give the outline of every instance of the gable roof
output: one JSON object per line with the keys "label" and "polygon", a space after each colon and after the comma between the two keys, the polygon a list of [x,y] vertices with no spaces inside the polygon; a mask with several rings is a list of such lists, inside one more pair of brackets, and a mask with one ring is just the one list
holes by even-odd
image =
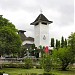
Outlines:
{"label": "gable roof", "polygon": [[40,14],[36,19],[35,21],[31,23],[31,25],[35,25],[40,22],[42,22],[49,23],[49,24],[53,22],[51,21],[50,21],[42,14]]}
{"label": "gable roof", "polygon": [[26,36],[25,41],[33,41],[34,43],[34,38],[32,37],[27,37]]}
{"label": "gable roof", "polygon": [[26,37],[26,35],[24,35],[24,32],[27,32],[23,30],[19,30],[18,33],[19,34],[22,41],[24,41]]}
{"label": "gable roof", "polygon": [[23,33],[27,31],[21,30],[17,31]]}
{"label": "gable roof", "polygon": [[22,41],[33,41],[34,43],[34,38],[32,37],[25,37],[27,36],[23,33],[27,31],[22,30],[19,30],[18,33],[19,34]]}

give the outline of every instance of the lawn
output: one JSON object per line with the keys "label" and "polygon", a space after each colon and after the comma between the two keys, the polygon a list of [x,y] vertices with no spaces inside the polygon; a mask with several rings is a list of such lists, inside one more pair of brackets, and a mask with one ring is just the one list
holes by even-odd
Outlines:
{"label": "lawn", "polygon": [[[45,71],[42,69],[27,69],[15,68],[3,68],[5,69],[0,69],[0,72],[3,72],[4,70],[4,72],[9,74],[10,75],[25,75],[27,73],[36,73],[41,74]],[[75,70],[65,71],[58,71],[55,70],[51,71],[53,74],[58,75],[75,75]]]}

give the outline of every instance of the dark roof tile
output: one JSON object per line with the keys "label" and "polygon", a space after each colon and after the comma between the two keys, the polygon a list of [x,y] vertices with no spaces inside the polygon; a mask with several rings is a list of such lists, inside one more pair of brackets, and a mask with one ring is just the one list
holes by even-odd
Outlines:
{"label": "dark roof tile", "polygon": [[22,41],[33,41],[34,43],[34,38],[32,37],[25,37],[27,36],[23,33],[27,31],[22,30],[19,30],[18,33],[19,34]]}
{"label": "dark roof tile", "polygon": [[32,25],[36,25],[36,23],[43,22],[48,23],[52,23],[52,21],[50,21],[42,14],[40,14],[36,19],[35,21],[30,24]]}

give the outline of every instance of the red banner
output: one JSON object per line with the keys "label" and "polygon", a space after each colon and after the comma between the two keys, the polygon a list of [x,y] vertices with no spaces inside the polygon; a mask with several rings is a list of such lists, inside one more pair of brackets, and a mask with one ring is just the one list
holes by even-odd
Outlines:
{"label": "red banner", "polygon": [[45,53],[49,53],[49,50],[47,45],[45,48]]}

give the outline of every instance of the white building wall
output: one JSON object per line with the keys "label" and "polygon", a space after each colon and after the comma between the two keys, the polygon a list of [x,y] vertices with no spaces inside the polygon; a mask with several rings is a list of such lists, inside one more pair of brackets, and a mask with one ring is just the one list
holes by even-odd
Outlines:
{"label": "white building wall", "polygon": [[40,23],[40,45],[45,46],[49,46],[49,41],[50,43],[49,38],[49,25],[44,25]]}
{"label": "white building wall", "polygon": [[[40,23],[38,24],[40,25],[34,26],[35,33],[35,37],[34,42],[36,46],[37,47],[41,45],[44,46],[49,46],[49,25],[44,25]],[[45,34],[46,39],[43,39],[43,38]]]}
{"label": "white building wall", "polygon": [[34,42],[36,47],[38,47],[40,44],[40,25],[36,25],[35,27],[34,25],[34,33],[35,37]]}
{"label": "white building wall", "polygon": [[23,41],[22,45],[29,44],[34,44],[34,42],[32,41]]}

